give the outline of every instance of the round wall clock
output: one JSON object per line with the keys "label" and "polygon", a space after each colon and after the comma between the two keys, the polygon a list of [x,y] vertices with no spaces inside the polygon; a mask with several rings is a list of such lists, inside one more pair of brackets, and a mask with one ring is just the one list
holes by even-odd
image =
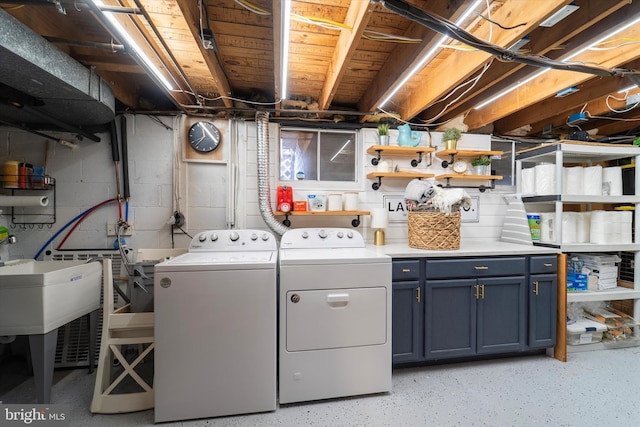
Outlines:
{"label": "round wall clock", "polygon": [[459,174],[462,174],[466,172],[468,166],[466,161],[460,160],[458,160],[453,163],[453,171]]}
{"label": "round wall clock", "polygon": [[198,152],[207,153],[216,149],[220,145],[221,136],[218,128],[213,123],[206,121],[197,121],[189,128],[188,135],[188,140],[191,147]]}

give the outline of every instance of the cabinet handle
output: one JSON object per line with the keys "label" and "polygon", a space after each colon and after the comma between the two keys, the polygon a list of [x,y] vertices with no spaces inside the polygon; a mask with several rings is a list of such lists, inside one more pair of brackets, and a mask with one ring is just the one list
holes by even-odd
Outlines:
{"label": "cabinet handle", "polygon": [[475,298],[478,299],[479,299],[479,285],[474,285],[475,289]]}
{"label": "cabinet handle", "polygon": [[474,269],[477,270],[487,270],[490,268],[487,266],[474,266]]}
{"label": "cabinet handle", "polygon": [[544,263],[544,267],[551,267],[554,265],[551,263]]}
{"label": "cabinet handle", "polygon": [[416,298],[417,302],[421,302],[421,292],[420,287],[418,287],[416,288],[417,292]]}
{"label": "cabinet handle", "polygon": [[540,282],[536,281],[534,283],[534,291],[533,291],[535,295],[538,295],[539,293],[539,283]]}
{"label": "cabinet handle", "polygon": [[402,269],[403,274],[404,273],[407,273],[411,271],[410,269]]}
{"label": "cabinet handle", "polygon": [[481,291],[481,299],[484,299],[485,297],[485,285],[481,284],[483,285],[480,285]]}

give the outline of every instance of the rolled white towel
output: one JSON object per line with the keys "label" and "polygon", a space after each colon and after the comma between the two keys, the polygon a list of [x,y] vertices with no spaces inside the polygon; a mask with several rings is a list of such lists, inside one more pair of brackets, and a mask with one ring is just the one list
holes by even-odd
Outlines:
{"label": "rolled white towel", "polygon": [[420,204],[421,203],[425,203],[429,200],[435,195],[435,191],[436,187],[429,182],[417,179],[415,179],[409,182],[405,190],[404,197],[405,199],[415,201]]}

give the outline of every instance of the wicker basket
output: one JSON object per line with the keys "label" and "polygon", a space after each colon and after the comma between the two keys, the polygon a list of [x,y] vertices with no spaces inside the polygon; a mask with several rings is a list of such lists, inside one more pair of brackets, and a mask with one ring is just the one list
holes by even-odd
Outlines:
{"label": "wicker basket", "polygon": [[461,216],[459,211],[453,212],[449,215],[439,212],[410,211],[408,215],[408,236],[409,246],[413,248],[439,250],[452,250],[459,249],[460,245],[460,232]]}

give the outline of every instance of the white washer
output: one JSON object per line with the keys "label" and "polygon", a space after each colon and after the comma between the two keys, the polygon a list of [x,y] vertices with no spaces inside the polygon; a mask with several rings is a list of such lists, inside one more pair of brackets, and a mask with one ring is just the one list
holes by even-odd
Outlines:
{"label": "white washer", "polygon": [[391,258],[366,248],[362,236],[355,230],[339,228],[302,228],[287,231],[282,237],[280,245],[279,316],[279,400],[281,404],[391,391],[391,383]]}
{"label": "white washer", "polygon": [[192,239],[189,252],[156,265],[154,283],[155,329],[154,389],[155,395],[155,422],[203,418],[276,410],[276,300],[277,244],[273,234],[259,230],[212,230],[200,233]]}

